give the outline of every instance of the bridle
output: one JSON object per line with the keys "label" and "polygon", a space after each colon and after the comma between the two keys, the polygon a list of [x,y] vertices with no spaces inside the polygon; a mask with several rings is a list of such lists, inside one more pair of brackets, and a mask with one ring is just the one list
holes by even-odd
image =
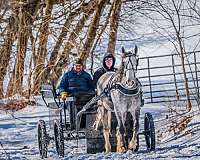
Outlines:
{"label": "bridle", "polygon": [[[137,72],[138,60],[137,55],[133,53],[129,52],[125,54],[123,58],[128,58],[128,62],[127,63],[125,67],[124,65],[125,69],[125,73],[126,72],[129,70],[133,70],[134,74]],[[131,58],[132,57],[134,57],[132,56],[136,57],[136,65],[135,67]],[[131,68],[128,68],[129,63],[131,66]],[[125,63],[124,61],[123,63]]]}

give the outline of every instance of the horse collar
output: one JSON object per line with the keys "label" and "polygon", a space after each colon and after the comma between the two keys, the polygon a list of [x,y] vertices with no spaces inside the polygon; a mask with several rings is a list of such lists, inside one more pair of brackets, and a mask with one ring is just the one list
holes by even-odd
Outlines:
{"label": "horse collar", "polygon": [[129,96],[137,95],[140,91],[140,89],[139,84],[141,84],[137,82],[137,83],[136,87],[132,89],[128,89],[123,86],[122,84],[118,83],[116,83],[114,88],[117,89],[122,93],[126,95],[131,95]]}

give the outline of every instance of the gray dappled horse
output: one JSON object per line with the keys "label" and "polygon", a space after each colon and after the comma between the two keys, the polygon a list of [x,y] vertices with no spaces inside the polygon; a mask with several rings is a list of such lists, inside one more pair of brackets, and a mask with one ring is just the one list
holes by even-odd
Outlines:
{"label": "gray dappled horse", "polygon": [[121,153],[126,151],[125,146],[125,136],[126,132],[125,123],[128,111],[132,114],[133,122],[132,138],[128,146],[128,150],[135,150],[137,145],[137,133],[139,128],[138,121],[141,104],[141,86],[139,82],[136,77],[137,65],[138,65],[137,46],[135,46],[134,52],[126,52],[124,48],[122,48],[122,54],[123,52],[121,64],[119,70],[116,72],[108,72],[101,76],[97,83],[97,96],[102,94],[104,92],[107,94],[98,101],[98,113],[96,121],[94,127],[97,129],[99,122],[103,122],[103,130],[105,145],[106,152],[111,152],[111,146],[109,140],[109,136],[111,128],[111,112],[114,111],[117,119],[118,124],[116,133],[117,143],[117,152]]}

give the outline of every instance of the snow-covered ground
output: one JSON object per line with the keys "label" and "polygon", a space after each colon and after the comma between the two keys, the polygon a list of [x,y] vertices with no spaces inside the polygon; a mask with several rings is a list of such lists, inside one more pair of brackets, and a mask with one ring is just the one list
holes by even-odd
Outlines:
{"label": "snow-covered ground", "polygon": [[[167,107],[161,104],[152,104],[150,105],[146,105],[141,109],[140,124],[141,125],[140,129],[142,130],[144,113],[147,112],[151,112],[153,115],[155,123],[157,143],[156,146],[156,150],[151,152],[147,152],[145,143],[144,136],[140,136],[140,147],[138,153],[123,153],[125,154],[114,153],[104,154],[106,153],[90,154],[86,154],[85,140],[81,140],[79,143],[79,148],[76,148],[76,141],[65,141],[65,159],[83,160],[87,160],[116,159],[114,160],[123,159],[200,159],[200,129],[199,125],[198,114],[193,119],[190,123],[189,127],[187,128],[188,132],[183,131],[181,134],[174,135],[165,131],[165,125],[167,125],[166,116],[168,109]],[[48,109],[43,105],[41,105],[41,100],[38,100],[39,104],[35,106],[30,106],[19,111],[15,112],[7,112],[0,109],[0,140],[1,144],[0,149],[0,160],[6,159],[23,160],[36,159],[40,159],[38,148],[37,137],[37,123],[39,119],[44,119],[47,123],[49,119],[48,115],[49,115]],[[54,144],[50,143],[48,147],[48,159],[59,159],[56,153]],[[163,136],[161,138],[161,132]]]}

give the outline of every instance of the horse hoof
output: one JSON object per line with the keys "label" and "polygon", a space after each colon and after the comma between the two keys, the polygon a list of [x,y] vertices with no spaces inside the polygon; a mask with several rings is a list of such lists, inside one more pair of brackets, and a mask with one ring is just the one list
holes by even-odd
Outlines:
{"label": "horse hoof", "polygon": [[105,154],[107,154],[111,152],[112,151],[105,151]]}
{"label": "horse hoof", "polygon": [[125,153],[126,151],[124,147],[119,147],[118,149],[117,147],[117,152],[120,153]]}
{"label": "horse hoof", "polygon": [[105,153],[107,154],[111,152],[111,149],[106,149]]}
{"label": "horse hoof", "polygon": [[111,151],[111,145],[107,145],[109,146],[105,146],[105,151],[106,149],[105,153],[110,153]]}
{"label": "horse hoof", "polygon": [[128,149],[126,153],[128,154],[132,154],[134,152],[132,150]]}

